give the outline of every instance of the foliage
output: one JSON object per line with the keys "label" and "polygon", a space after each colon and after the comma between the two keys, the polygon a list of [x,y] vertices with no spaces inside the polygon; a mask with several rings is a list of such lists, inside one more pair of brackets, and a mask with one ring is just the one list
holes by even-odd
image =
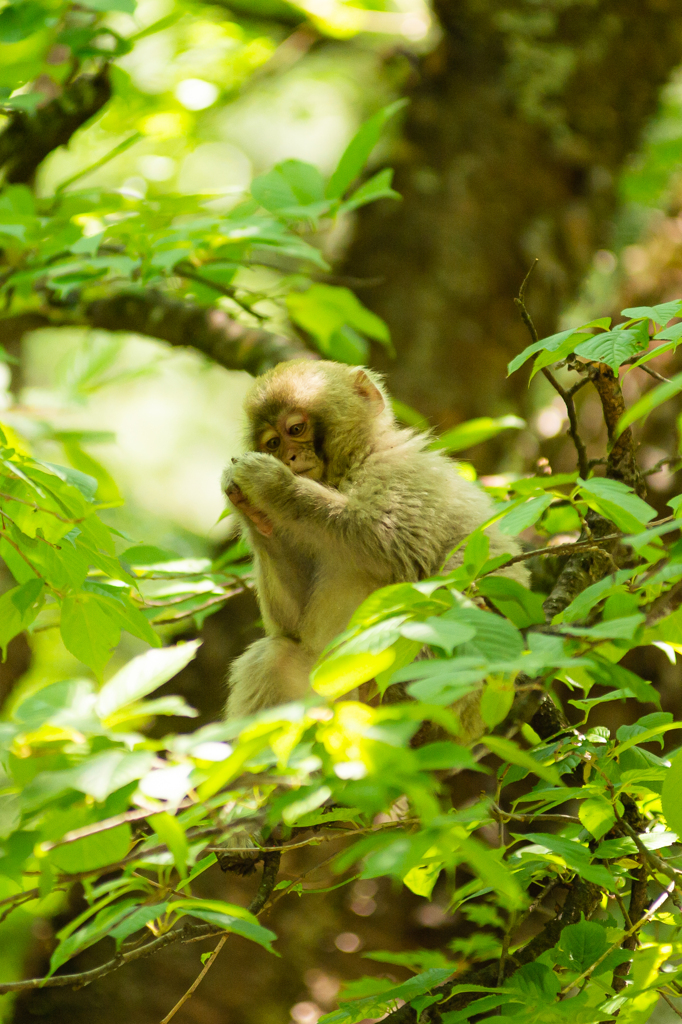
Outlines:
{"label": "foliage", "polygon": [[[74,437],[63,439],[70,468],[42,461],[10,430],[0,435],[0,554],[14,581],[0,599],[0,648],[19,634],[57,628],[85,674],[23,691],[1,724],[0,866],[2,918],[25,908],[44,917],[59,913],[74,882],[81,883],[86,908],[59,931],[47,978],[0,984],[0,993],[53,985],[72,970],[72,959],[107,937],[116,954],[94,971],[98,977],[176,941],[235,933],[275,954],[276,935],[257,920],[266,904],[303,889],[295,878],[275,883],[278,853],[290,846],[344,840],[333,866],[340,879],[386,877],[428,901],[437,887],[478,929],[440,950],[374,951],[372,959],[412,971],[407,981],[368,977],[347,985],[326,1024],[350,1024],[388,1013],[415,1020],[433,1005],[447,1024],[475,1018],[589,1024],[618,1016],[631,1024],[645,1021],[659,999],[680,995],[679,754],[650,750],[682,726],[660,708],[656,687],[621,663],[628,652],[655,644],[673,660],[682,649],[682,495],[671,499],[673,515],[657,521],[634,460],[631,427],[681,390],[680,374],[650,390],[626,412],[618,378],[679,344],[682,301],[625,310],[622,324],[603,318],[534,342],[509,364],[512,372],[535,356],[532,374],[545,373],[571,409],[576,390],[592,381],[602,402],[610,444],[603,475],[589,464],[574,426],[578,472],[510,478],[493,486],[494,516],[461,544],[461,565],[429,580],[386,587],[368,598],[314,669],[310,699],[252,717],[155,739],[147,728],[154,716],[195,714],[179,697],[153,695],[195,657],[197,641],[163,646],[157,626],[204,618],[251,582],[247,550],[237,543],[216,560],[191,559],[123,537],[99,514],[120,501],[115,483]],[[362,181],[364,167],[397,103],[381,109],[360,128],[327,178],[313,164],[289,158],[252,181],[250,195],[231,197],[107,186],[91,175],[148,135],[188,131],[189,115],[177,107],[144,109],[121,62],[142,40],[192,22],[190,5],[138,31],[113,16],[132,12],[132,0],[69,5],[57,0],[25,0],[0,9],[0,99],[6,118],[0,144],[5,181],[0,197],[2,315],[9,324],[28,313],[54,324],[89,324],[96,303],[121,294],[229,315],[232,331],[272,328],[296,343],[299,329],[321,354],[352,363],[367,359],[367,338],[391,348],[387,328],[349,289],[330,280],[323,239],[332,222],[370,201],[396,198],[386,168]],[[75,88],[93,91],[63,141],[104,108],[113,145],[51,190],[35,186],[35,172],[63,136],[43,137],[73,109]],[[192,883],[238,846],[244,827],[262,844],[263,880],[250,908],[195,896]],[[568,562],[548,595],[496,574],[512,556],[489,557],[488,525],[513,538],[531,528],[548,542],[536,558],[563,551]],[[459,424],[432,443],[454,453],[525,423],[506,415]],[[453,808],[444,781],[469,771],[493,776],[495,795]],[[627,698],[644,704],[644,716],[614,732],[589,724],[593,707]],[[215,91],[239,88],[272,47],[237,47],[231,86],[217,80]],[[150,647],[112,674],[106,666],[123,629]],[[108,369],[93,343],[75,388],[86,389]],[[521,925],[551,895],[551,920],[529,940]],[[370,705],[344,697],[373,680],[377,690]],[[555,681],[568,687],[573,726],[563,717]],[[548,369],[557,365],[579,378],[567,391]],[[396,402],[399,418],[422,427],[420,414]],[[49,81],[59,87],[53,101],[39,89]],[[295,4],[282,4],[287,16],[303,17]]]}
{"label": "foliage", "polygon": [[[315,668],[309,700],[154,741],[141,728],[152,715],[192,713],[178,698],[153,698],[153,693],[195,655],[196,642],[152,650],[132,660],[100,687],[87,678],[58,682],[26,696],[3,725],[5,783],[0,799],[3,848],[0,870],[8,885],[7,910],[33,902],[45,914],[76,879],[83,885],[88,908],[61,929],[48,980],[81,951],[110,935],[119,954],[102,971],[184,935],[234,932],[271,950],[276,936],[240,906],[192,896],[192,882],[221,858],[245,825],[261,837],[264,857],[293,841],[316,845],[345,834],[345,847],[333,863],[340,877],[390,877],[428,901],[438,880],[447,879],[449,903],[489,929],[434,954],[371,954],[412,969],[413,977],[399,984],[372,977],[348,986],[327,1024],[352,1024],[409,1002],[417,1013],[437,1003],[444,1021],[523,1017],[542,1024],[570,1018],[589,1024],[615,1015],[644,1022],[659,997],[678,994],[678,757],[663,757],[648,748],[681,727],[661,706],[654,686],[619,663],[628,651],[653,643],[674,656],[682,647],[680,593],[682,554],[674,516],[655,523],[655,511],[614,470],[608,475],[523,477],[493,489],[495,522],[511,537],[534,525],[540,533],[565,532],[567,521],[583,524],[582,558],[612,550],[605,568],[547,621],[540,595],[494,572],[512,556],[490,557],[485,526],[465,540],[460,567],[429,580],[386,587],[369,597]],[[225,596],[243,568],[241,548],[229,551],[219,564],[182,564],[171,553],[137,545],[114,556],[111,533],[98,518],[95,480],[4,449],[3,555],[18,584],[5,595],[4,642],[21,629],[34,629],[61,607],[61,634],[95,672],[101,672],[117,628],[136,629],[147,638],[163,597],[187,614]],[[647,320],[661,327],[682,308],[681,303],[627,312],[626,325],[584,341],[585,330],[573,332],[572,366],[587,379],[615,332],[620,361],[645,358]],[[543,738],[525,724],[523,701],[551,700],[556,679],[567,685],[580,720],[569,729],[555,707],[556,726]],[[495,795],[461,808],[448,806],[441,778],[468,771],[496,772]],[[588,724],[593,705],[634,697],[646,712],[635,725],[621,726],[614,735]],[[515,938],[521,923],[546,892],[570,891],[556,919],[529,942]],[[339,698],[373,678],[380,692],[402,685],[411,699],[373,706]],[[519,356],[564,353],[565,345],[551,338]],[[473,731],[462,710],[479,693],[480,720]],[[410,740],[428,722],[431,738],[414,748]],[[500,845],[490,845],[490,827],[499,829]],[[144,606],[150,582],[158,603]],[[296,882],[279,882],[279,899]],[[414,660],[425,645],[432,656]]]}

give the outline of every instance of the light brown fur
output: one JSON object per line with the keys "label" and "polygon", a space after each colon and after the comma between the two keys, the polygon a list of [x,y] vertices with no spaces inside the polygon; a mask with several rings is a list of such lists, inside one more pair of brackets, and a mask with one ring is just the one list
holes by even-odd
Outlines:
{"label": "light brown fur", "polygon": [[[345,627],[359,604],[377,588],[394,583],[422,579],[438,572],[451,549],[492,515],[489,499],[478,487],[462,478],[450,458],[428,448],[430,437],[397,426],[379,376],[368,370],[329,362],[294,361],[278,365],[255,382],[245,404],[249,425],[248,452],[227,468],[223,484],[253,545],[258,596],[267,637],[250,646],[231,666],[227,717],[240,717],[272,705],[299,698],[309,690],[309,672],[325,646]],[[517,545],[490,526],[490,555],[518,551]],[[527,571],[517,564],[505,572],[526,585]],[[450,569],[461,560],[461,551],[447,564]]]}

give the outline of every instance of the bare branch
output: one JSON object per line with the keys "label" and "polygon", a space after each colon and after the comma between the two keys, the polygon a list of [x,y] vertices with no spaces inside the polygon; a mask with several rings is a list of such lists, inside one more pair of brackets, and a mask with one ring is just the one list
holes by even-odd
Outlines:
{"label": "bare branch", "polygon": [[[569,423],[569,433],[576,449],[579,471],[582,478],[586,480],[589,471],[586,448],[579,434],[576,411],[573,396],[583,385],[583,381],[578,382],[579,386],[566,390],[556,379],[546,366],[542,371],[544,375],[563,400],[566,407]],[[539,260],[535,259],[521,285],[518,297],[513,300],[519,309],[521,317],[527,328],[534,343],[539,340],[537,331],[525,305],[524,295],[526,286],[531,273]]]}

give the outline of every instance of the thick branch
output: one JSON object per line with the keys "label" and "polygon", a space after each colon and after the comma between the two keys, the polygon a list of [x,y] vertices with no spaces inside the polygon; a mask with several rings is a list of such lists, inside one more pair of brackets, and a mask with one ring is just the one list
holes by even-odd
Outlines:
{"label": "thick branch", "polygon": [[81,75],[68,85],[62,94],[32,113],[18,111],[11,116],[9,123],[0,136],[0,166],[5,167],[5,180],[11,183],[30,183],[38,167],[48,154],[59,146],[67,144],[77,129],[99,112],[109,99],[111,94],[107,65],[95,76]]}
{"label": "thick branch", "polygon": [[315,358],[314,354],[299,342],[258,328],[247,327],[232,318],[222,308],[206,307],[170,298],[158,291],[137,292],[123,291],[112,296],[94,301],[86,308],[86,317],[91,326],[111,331],[122,331],[141,334],[164,341],[176,346],[191,346],[197,349],[227,369],[244,370],[256,375],[281,361],[296,358]]}
{"label": "thick branch", "polygon": [[600,398],[607,428],[610,450],[607,463],[606,474],[608,478],[622,481],[634,489],[640,497],[646,498],[646,486],[636,460],[632,433],[630,427],[623,431],[614,442],[615,433],[618,422],[625,411],[625,406],[619,379],[610,367],[603,363],[592,363],[589,370],[589,375],[595,386]]}

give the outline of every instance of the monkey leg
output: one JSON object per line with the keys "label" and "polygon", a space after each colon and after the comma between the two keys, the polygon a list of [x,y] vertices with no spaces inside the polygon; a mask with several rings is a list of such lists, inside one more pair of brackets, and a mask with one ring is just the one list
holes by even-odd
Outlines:
{"label": "monkey leg", "polygon": [[229,676],[229,694],[225,715],[227,719],[250,715],[259,710],[297,699],[305,695],[309,689],[309,674],[316,657],[299,643],[282,636],[271,636],[255,642],[232,664]]}

